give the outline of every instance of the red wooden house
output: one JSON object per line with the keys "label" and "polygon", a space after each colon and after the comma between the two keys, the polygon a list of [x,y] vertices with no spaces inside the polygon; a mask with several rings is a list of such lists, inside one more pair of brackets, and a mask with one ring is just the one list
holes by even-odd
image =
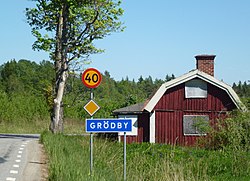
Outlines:
{"label": "red wooden house", "polygon": [[[237,95],[231,87],[223,82],[214,78],[214,61],[215,55],[199,55],[195,57],[196,59],[196,69],[189,72],[177,78],[162,84],[155,94],[145,102],[116,110],[112,112],[119,118],[132,118],[133,122],[133,130],[131,133],[127,133],[127,139],[128,143],[137,142],[143,142],[160,143],[184,145],[193,145],[198,137],[206,134],[198,128],[197,123],[200,122],[203,124],[213,125],[217,118],[224,119],[229,111],[236,109],[244,110],[245,108],[241,102]],[[123,139],[122,135],[119,135],[119,139]]]}

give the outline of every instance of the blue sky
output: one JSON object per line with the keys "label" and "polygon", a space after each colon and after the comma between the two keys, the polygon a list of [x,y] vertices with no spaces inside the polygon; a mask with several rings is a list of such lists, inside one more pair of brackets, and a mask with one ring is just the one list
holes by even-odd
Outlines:
{"label": "blue sky", "polygon": [[[116,81],[128,76],[130,80],[134,79],[137,81],[140,76],[158,78],[164,79],[167,74],[179,76],[195,68],[195,60],[194,56],[200,54],[215,54],[215,77],[229,84],[234,82],[250,80],[250,0],[211,0],[207,1],[203,0],[157,0],[153,1],[149,0],[125,0],[122,5],[125,12],[122,20],[127,28],[121,33],[114,33],[102,40],[95,42],[95,45],[106,50],[105,53],[92,56],[92,63],[87,67],[95,67],[103,73],[106,69]],[[48,58],[48,53],[33,51],[31,47],[35,39],[30,32],[31,29],[25,21],[24,11],[26,7],[31,7],[35,4],[28,0],[10,0],[1,2],[0,13],[1,28],[0,29],[1,42],[0,47],[0,65],[12,59],[26,59],[38,62]]]}

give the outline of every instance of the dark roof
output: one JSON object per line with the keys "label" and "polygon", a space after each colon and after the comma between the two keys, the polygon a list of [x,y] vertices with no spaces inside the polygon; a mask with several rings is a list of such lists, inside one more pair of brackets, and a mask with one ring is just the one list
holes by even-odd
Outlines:
{"label": "dark roof", "polygon": [[195,56],[196,59],[205,60],[210,60],[215,58],[216,56],[217,55],[213,55],[201,54],[203,55],[199,55]]}
{"label": "dark roof", "polygon": [[145,105],[145,102],[141,102],[143,103],[140,103],[132,105],[118,109],[114,110],[113,112],[115,115],[120,114],[131,114],[142,113],[144,109]]}

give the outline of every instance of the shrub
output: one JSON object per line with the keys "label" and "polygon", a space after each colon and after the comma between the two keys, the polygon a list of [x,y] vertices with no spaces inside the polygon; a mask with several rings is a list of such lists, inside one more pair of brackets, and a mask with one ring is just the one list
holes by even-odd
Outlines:
{"label": "shrub", "polygon": [[230,117],[224,120],[219,120],[215,126],[216,128],[211,130],[208,134],[208,137],[204,138],[202,138],[199,141],[200,145],[202,143],[206,148],[211,149],[225,149],[240,150],[244,151],[250,149],[250,113],[248,112],[243,113],[238,111],[231,113]]}

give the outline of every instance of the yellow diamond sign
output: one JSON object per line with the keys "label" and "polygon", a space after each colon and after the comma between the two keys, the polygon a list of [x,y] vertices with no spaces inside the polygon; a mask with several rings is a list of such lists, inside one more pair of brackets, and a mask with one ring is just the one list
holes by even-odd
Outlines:
{"label": "yellow diamond sign", "polygon": [[101,108],[92,100],[90,100],[84,107],[84,109],[88,112],[90,116],[92,116]]}

